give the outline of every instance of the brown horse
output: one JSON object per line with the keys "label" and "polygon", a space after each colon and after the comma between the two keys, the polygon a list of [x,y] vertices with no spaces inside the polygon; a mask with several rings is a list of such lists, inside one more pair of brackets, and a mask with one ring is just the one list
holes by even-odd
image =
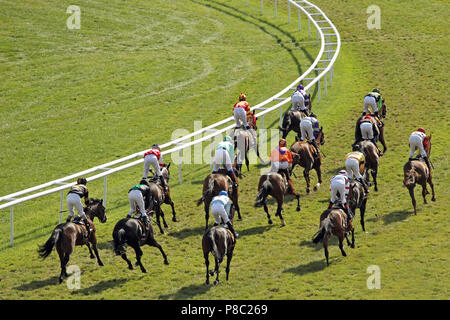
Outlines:
{"label": "brown horse", "polygon": [[368,195],[364,197],[364,189],[361,183],[355,180],[350,183],[350,188],[348,196],[349,209],[351,210],[354,216],[356,216],[356,209],[359,208],[360,212],[360,222],[363,230],[365,233],[365,220],[364,220]]}
{"label": "brown horse", "polygon": [[170,162],[169,165],[161,168],[161,173],[165,181],[167,187],[167,191],[165,191],[160,182],[159,178],[155,175],[150,181],[150,194],[151,192],[150,208],[148,208],[156,213],[156,222],[161,234],[164,234],[164,231],[161,226],[160,222],[160,218],[162,218],[164,227],[168,228],[167,224],[164,217],[164,213],[161,208],[162,204],[169,204],[171,207],[173,216],[172,221],[177,222],[176,214],[173,201],[172,200],[170,194],[169,179],[170,181],[170,170],[169,172]]}
{"label": "brown horse", "polygon": [[134,249],[136,256],[136,266],[139,266],[142,272],[146,274],[146,270],[141,262],[141,258],[143,254],[141,246],[147,245],[155,247],[159,249],[164,259],[164,264],[168,265],[169,264],[167,256],[161,246],[155,241],[153,229],[151,224],[148,225],[148,229],[146,233],[146,237],[143,237],[144,229],[145,228],[143,222],[136,218],[125,218],[118,221],[114,228],[112,236],[113,236],[114,251],[116,255],[120,255],[127,263],[130,270],[133,270],[133,266],[127,257],[125,245],[127,244]]}
{"label": "brown horse", "polygon": [[[430,185],[432,190],[432,201],[436,201],[434,189],[434,185],[432,181],[432,176],[431,172],[428,168],[424,161],[419,158],[407,162],[404,166],[404,178],[403,182],[404,186],[408,188],[411,197],[414,210],[414,214],[417,215],[416,204],[414,193],[414,188],[416,184],[420,184],[422,187],[422,195],[424,200],[424,204],[427,204],[426,195],[430,193],[427,188],[427,181]],[[431,149],[431,136],[425,138],[429,141],[426,145],[426,150],[428,158],[430,157]]]}
{"label": "brown horse", "polygon": [[[365,165],[363,174],[363,178],[367,181],[369,185],[374,185],[374,190],[378,192],[377,181],[377,175],[379,163],[380,158],[376,147],[371,141],[366,140],[355,143],[353,146],[353,151],[359,151],[363,153],[365,158]],[[373,179],[372,183],[369,182],[370,178],[369,177],[369,169]]]}
{"label": "brown horse", "polygon": [[282,133],[282,138],[285,139],[290,131],[292,131],[292,130],[298,134],[300,134],[300,123],[303,117],[305,117],[304,113],[299,111],[293,110],[288,110],[284,115],[283,117],[282,124],[279,128],[279,129]]}
{"label": "brown horse", "polygon": [[[316,192],[322,182],[321,171],[321,165],[322,159],[320,151],[316,157],[314,154],[314,146],[304,141],[296,141],[291,145],[290,150],[293,156],[293,162],[291,172],[292,172],[297,164],[304,168],[303,174],[307,184],[306,191],[309,195],[310,191],[310,178],[309,173],[313,168],[316,172],[318,177],[318,183],[314,186],[313,190]],[[325,141],[324,134],[321,126],[318,137],[316,140],[317,144],[323,145]]]}
{"label": "brown horse", "polygon": [[[214,281],[214,285],[219,284],[219,267],[224,258],[225,254],[227,257],[226,276],[226,280],[229,280],[230,264],[232,259],[233,253],[235,246],[235,242],[233,242],[233,236],[229,230],[221,226],[215,226],[205,231],[202,239],[202,243],[203,255],[205,260],[206,270],[206,280],[205,284],[208,285],[209,283],[209,276],[216,274],[216,280]],[[215,267],[214,271],[209,271],[209,255],[210,251],[213,255],[215,260]]]}
{"label": "brown horse", "polygon": [[[313,239],[313,243],[317,244],[318,242],[323,241],[324,252],[326,257],[327,267],[329,263],[328,240],[331,235],[337,236],[339,241],[339,247],[343,256],[346,256],[343,246],[343,241],[345,237],[347,241],[347,244],[354,248],[354,229],[351,222],[347,225],[346,224],[347,218],[345,212],[339,207],[339,203],[330,209],[325,210],[320,217],[320,227]],[[347,236],[347,232],[352,232],[352,241],[351,244]]]}
{"label": "brown horse", "polygon": [[233,183],[230,177],[228,177],[223,169],[219,169],[219,173],[210,174],[204,179],[203,186],[203,193],[201,198],[196,202],[198,207],[202,202],[204,203],[205,219],[205,231],[208,227],[209,213],[209,207],[213,197],[217,196],[219,192],[223,190],[227,191],[233,204],[233,206],[237,212],[239,220],[243,219],[242,218],[240,212],[239,204],[238,199],[238,187],[233,187]]}
{"label": "brown horse", "polygon": [[91,251],[90,242],[91,244],[99,265],[103,267],[97,248],[96,230],[93,221],[94,217],[97,217],[101,223],[105,223],[107,219],[104,205],[103,207],[102,199],[90,199],[88,205],[84,209],[88,221],[92,230],[89,234],[88,238],[84,236],[87,232],[85,225],[82,225],[75,222],[68,222],[60,224],[56,226],[47,242],[39,248],[38,253],[44,259],[50,255],[55,245],[60,259],[61,271],[59,278],[59,283],[63,282],[63,278],[67,276],[66,267],[75,246],[79,246],[86,245],[89,249],[91,260],[94,256]]}
{"label": "brown horse", "polygon": [[271,224],[273,223],[270,216],[267,205],[267,199],[269,195],[275,198],[277,202],[277,210],[275,216],[279,216],[283,227],[286,224],[282,215],[284,198],[285,194],[289,193],[295,196],[297,200],[297,206],[296,211],[300,211],[300,197],[298,193],[294,190],[290,190],[287,185],[286,178],[280,173],[271,172],[261,176],[259,182],[258,187],[258,191],[255,204],[255,207],[263,205],[268,219],[268,223]]}
{"label": "brown horse", "polygon": [[[370,114],[371,118],[371,122],[376,131],[374,132],[374,136],[376,140],[380,141],[383,147],[383,153],[385,153],[387,149],[387,148],[384,135],[384,125],[381,125],[381,121],[379,124],[378,122],[375,118],[375,114]],[[357,142],[363,140],[360,127],[361,121],[363,119],[363,115],[357,119],[355,127],[355,141]],[[383,105],[384,107],[379,114],[381,118],[384,118],[386,114],[386,108],[384,104]]]}

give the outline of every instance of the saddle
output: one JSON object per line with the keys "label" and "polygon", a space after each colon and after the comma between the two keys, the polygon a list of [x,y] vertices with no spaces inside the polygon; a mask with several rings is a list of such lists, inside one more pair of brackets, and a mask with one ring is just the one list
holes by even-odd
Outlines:
{"label": "saddle", "polygon": [[230,196],[233,192],[233,182],[229,175],[228,174],[226,169],[220,168],[218,171],[218,173],[224,175],[226,178],[228,182],[229,188],[228,193]]}
{"label": "saddle", "polygon": [[144,232],[141,238],[141,241],[145,241],[148,237],[150,233],[150,217],[149,220],[149,227],[146,231],[145,226],[145,225],[141,215],[140,215],[136,217],[130,217],[133,219],[137,220],[142,230],[145,231],[145,235]]}
{"label": "saddle", "polygon": [[88,230],[86,225],[85,224],[82,220],[81,217],[77,216],[71,221],[74,223],[80,226],[82,230],[84,239],[85,238],[87,238],[88,234]]}

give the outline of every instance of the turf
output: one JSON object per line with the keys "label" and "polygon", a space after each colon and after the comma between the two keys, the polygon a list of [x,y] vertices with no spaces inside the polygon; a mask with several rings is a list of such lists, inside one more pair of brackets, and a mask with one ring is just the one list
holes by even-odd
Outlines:
{"label": "turf", "polygon": [[[128,270],[124,261],[113,255],[110,242],[113,225],[128,212],[127,190],[140,178],[142,168],[138,166],[108,177],[107,224],[96,223],[104,267],[100,268],[88,256],[87,249],[77,247],[69,263],[81,267],[81,290],[70,290],[63,284],[58,286],[59,263],[55,252],[44,262],[37,257],[36,248],[46,241],[59,217],[59,193],[14,207],[14,248],[9,247],[9,209],[0,214],[0,299],[382,299],[447,299],[449,291],[448,153],[445,147],[449,132],[447,95],[449,5],[443,1],[379,1],[382,23],[380,30],[368,30],[366,26],[368,1],[346,2],[337,7],[334,1],[315,1],[337,26],[342,38],[342,50],[335,67],[333,82],[319,103],[315,93],[313,107],[325,131],[324,183],[317,192],[307,195],[301,171],[297,169],[294,183],[301,195],[302,212],[295,212],[295,202],[289,198],[285,206],[286,227],[281,227],[276,217],[273,225],[268,225],[263,211],[253,207],[261,165],[253,165],[240,184],[240,197],[243,219],[234,223],[240,235],[231,266],[230,280],[225,282],[223,265],[220,286],[205,286],[201,241],[204,225],[203,209],[194,204],[201,195],[201,182],[209,171],[209,163],[183,166],[183,184],[177,184],[177,165],[172,166],[171,188],[180,222],[169,222],[167,235],[156,235],[167,254],[171,265],[165,266],[156,248],[144,247],[143,262],[149,273]],[[295,19],[288,25],[286,5],[280,5],[276,19],[269,3],[265,4],[263,15],[259,11],[259,2],[251,1],[248,8],[243,1],[157,1],[146,3],[135,1],[79,1],[82,11],[81,30],[67,30],[65,24],[67,3],[26,1],[20,4],[3,0],[0,23],[1,113],[0,117],[1,149],[0,195],[4,195],[77,172],[145,149],[155,142],[169,142],[175,127],[193,131],[195,119],[207,125],[231,115],[231,108],[239,92],[246,91],[252,106],[278,92],[309,67],[318,52],[314,35],[309,39],[305,20],[300,34]],[[378,192],[371,191],[366,217],[366,234],[356,221],[356,249],[346,248],[347,257],[342,257],[334,240],[330,250],[331,265],[327,268],[321,246],[311,244],[311,237],[317,231],[319,216],[329,200],[328,181],[343,165],[343,158],[352,144],[354,122],[362,108],[362,96],[375,86],[380,88],[388,106],[385,132],[389,150],[381,159]],[[408,135],[419,126],[425,127],[433,136],[432,157],[437,201],[423,205],[418,191],[418,215],[414,217],[408,192],[402,185],[402,168],[408,156]],[[381,290],[367,289],[367,267],[378,265],[381,271]],[[94,181],[88,185],[93,197],[102,197],[103,181]],[[278,127],[278,112],[265,117],[265,126]],[[203,144],[206,160],[209,145]],[[136,296],[136,286],[144,294]],[[288,143],[294,140],[291,132]]]}

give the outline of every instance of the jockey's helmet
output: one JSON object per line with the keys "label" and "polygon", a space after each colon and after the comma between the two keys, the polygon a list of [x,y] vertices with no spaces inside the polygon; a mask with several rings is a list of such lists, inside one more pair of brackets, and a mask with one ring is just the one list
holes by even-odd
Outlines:
{"label": "jockey's helmet", "polygon": [[417,132],[418,131],[424,133],[426,133],[424,129],[422,128],[418,128]]}
{"label": "jockey's helmet", "polygon": [[301,84],[297,86],[297,90],[299,91],[300,90],[304,90],[304,86]]}
{"label": "jockey's helmet", "polygon": [[285,139],[281,139],[279,142],[279,146],[281,147],[286,146],[286,140]]}
{"label": "jockey's helmet", "polygon": [[366,119],[370,120],[371,118],[371,116],[369,115],[367,115],[363,118]]}
{"label": "jockey's helmet", "polygon": [[87,179],[85,178],[78,178],[77,180],[77,184],[81,184],[86,185],[87,183]]}
{"label": "jockey's helmet", "polygon": [[356,144],[352,145],[352,151],[361,151],[361,145],[359,144]]}
{"label": "jockey's helmet", "polygon": [[149,182],[145,179],[142,179],[139,184],[144,185],[145,185],[149,186]]}
{"label": "jockey's helmet", "polygon": [[231,142],[231,140],[232,140],[230,136],[226,135],[223,140],[224,141]]}
{"label": "jockey's helmet", "polygon": [[380,90],[377,88],[375,88],[371,91],[373,92],[380,93]]}
{"label": "jockey's helmet", "polygon": [[310,113],[310,115],[309,116],[317,119],[317,117],[314,113]]}
{"label": "jockey's helmet", "polygon": [[345,170],[341,170],[337,173],[340,175],[344,175],[347,176],[347,171]]}
{"label": "jockey's helmet", "polygon": [[152,149],[156,149],[160,150],[160,148],[158,144],[153,144]]}
{"label": "jockey's helmet", "polygon": [[238,98],[240,102],[241,101],[246,101],[247,98],[245,94],[243,93],[241,93]]}
{"label": "jockey's helmet", "polygon": [[223,190],[219,192],[219,196],[220,195],[228,196],[228,192],[224,190]]}

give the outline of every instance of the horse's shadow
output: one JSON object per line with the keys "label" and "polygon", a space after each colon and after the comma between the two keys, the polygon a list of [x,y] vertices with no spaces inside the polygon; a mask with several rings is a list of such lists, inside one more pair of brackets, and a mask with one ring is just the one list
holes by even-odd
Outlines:
{"label": "horse's shadow", "polygon": [[[302,246],[313,248],[316,251],[323,250],[323,246],[321,242],[319,246],[319,244],[315,244],[311,241],[313,240],[302,240],[299,245]],[[329,246],[336,245],[338,245],[338,239],[335,237],[330,237],[328,242]]]}
{"label": "horse's shadow", "polygon": [[244,229],[241,231],[239,231],[239,236],[242,237],[249,236],[257,234],[261,234],[265,232],[276,225],[273,224],[271,225],[267,225],[263,226],[253,227],[248,229]]}
{"label": "horse's shadow", "polygon": [[124,278],[121,279],[114,279],[102,281],[93,285],[90,287],[82,289],[75,290],[74,292],[75,294],[86,295],[86,296],[92,294],[98,293],[104,291],[122,284],[128,281]]}
{"label": "horse's shadow", "polygon": [[193,228],[186,228],[179,231],[173,232],[168,233],[169,236],[182,240],[183,239],[193,236],[203,235],[205,231],[205,227],[203,226],[199,227]]}
{"label": "horse's shadow", "polygon": [[[382,215],[381,219],[382,219],[385,225],[386,225],[397,222],[406,220],[408,218],[413,214],[413,211],[405,210],[396,210],[384,215]],[[376,222],[379,218],[377,217],[372,217],[368,219],[365,221]]]}
{"label": "horse's shadow", "polygon": [[21,291],[30,291],[39,289],[43,288],[47,286],[50,286],[58,284],[58,282],[59,277],[55,276],[50,278],[42,280],[34,280],[28,283],[25,283],[17,287],[14,288]]}
{"label": "horse's shadow", "polygon": [[327,267],[325,260],[319,260],[315,261],[312,261],[304,265],[300,265],[296,267],[290,268],[283,271],[283,272],[287,272],[296,274],[301,276],[309,273],[316,272],[323,270]]}
{"label": "horse's shadow", "polygon": [[170,294],[165,295],[161,295],[157,298],[165,300],[169,299],[182,300],[186,300],[191,299],[196,296],[199,295],[203,294],[210,290],[211,286],[210,286],[203,284],[193,284],[188,286],[180,288],[177,292]]}

